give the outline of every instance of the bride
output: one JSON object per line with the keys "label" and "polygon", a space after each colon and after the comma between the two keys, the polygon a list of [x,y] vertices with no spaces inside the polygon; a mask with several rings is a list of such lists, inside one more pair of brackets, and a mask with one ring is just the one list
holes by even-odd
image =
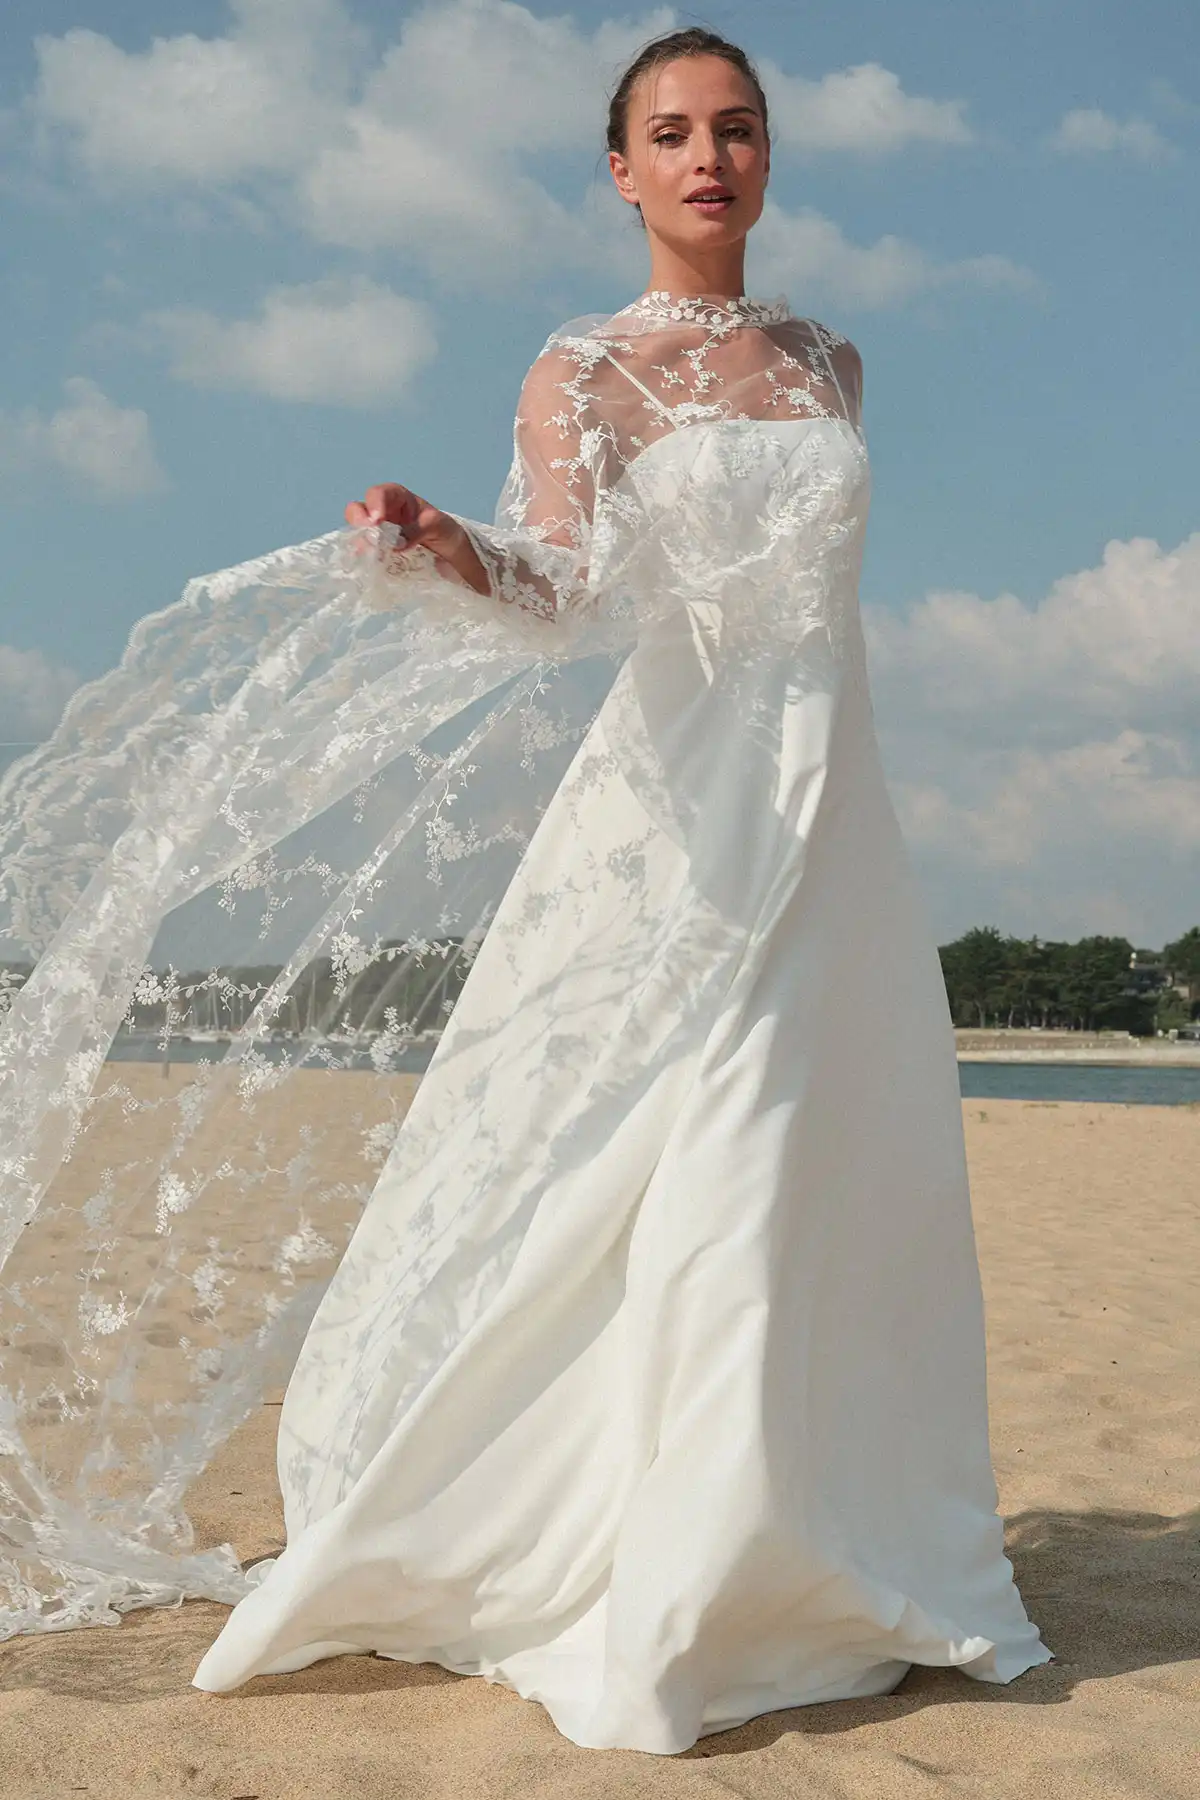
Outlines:
{"label": "bride", "polygon": [[[771,1709],[891,1691],[915,1663],[1003,1683],[1049,1657],[1012,1584],[989,1457],[982,1314],[951,1036],[937,957],[884,788],[873,731],[856,594],[869,487],[858,355],[839,332],[743,293],[743,255],[769,176],[767,101],[744,53],[707,31],[687,29],[652,42],[625,72],[610,107],[609,164],[649,238],[648,290],[615,315],[572,320],[553,335],[523,384],[512,468],[494,527],[463,520],[391,483],[346,508],[348,530],[194,583],[180,604],[138,627],[121,668],[76,698],[50,746],[11,774],[1,798],[12,936],[40,954],[8,1013],[4,1318],[9,1391],[2,1486],[9,1630],[57,1629],[196,1594],[237,1603],[194,1678],[212,1692],[356,1651],[482,1675],[540,1703],[576,1744],[670,1753]],[[246,1573],[226,1545],[196,1550],[183,1499],[221,1442],[279,1376],[288,1376],[277,1445],[288,1546]],[[230,1046],[181,1070],[112,1060],[134,1038],[183,1055],[181,1024]],[[402,1124],[405,1074],[433,997],[444,1029]]]}

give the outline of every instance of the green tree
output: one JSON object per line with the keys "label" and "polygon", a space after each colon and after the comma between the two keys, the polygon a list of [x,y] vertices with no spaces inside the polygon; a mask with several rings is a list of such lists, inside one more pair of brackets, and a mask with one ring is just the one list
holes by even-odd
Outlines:
{"label": "green tree", "polygon": [[1000,989],[1000,1010],[1006,1014],[1005,1023],[1010,1027],[1046,1026],[1053,1011],[1057,995],[1058,977],[1056,966],[1057,946],[1043,944],[1036,936],[1027,941],[1014,938],[1005,939],[1006,965]]}
{"label": "green tree", "polygon": [[1134,953],[1133,947],[1126,938],[1094,936],[1082,939],[1070,947],[1062,994],[1076,1027],[1089,1030],[1122,1029],[1145,1035],[1153,1029],[1154,999],[1132,991],[1130,970]]}
{"label": "green tree", "polygon": [[940,954],[951,1014],[956,1025],[970,1024],[985,1028],[989,1017],[999,1013],[1004,1002],[1006,973],[1009,959],[1005,941],[997,928],[991,926],[973,929],[951,944],[942,948]]}
{"label": "green tree", "polygon": [[990,1023],[1025,1028],[1032,1026],[1085,1030],[1114,1029],[1143,1034],[1154,1031],[1160,996],[1139,991],[1130,973],[1134,947],[1124,938],[1092,936],[1073,944],[1002,936],[995,927],[976,928],[939,951],[954,1024],[985,1028]]}
{"label": "green tree", "polygon": [[1188,985],[1193,1001],[1200,1000],[1200,926],[1194,926],[1178,939],[1164,947],[1163,957],[1176,982]]}

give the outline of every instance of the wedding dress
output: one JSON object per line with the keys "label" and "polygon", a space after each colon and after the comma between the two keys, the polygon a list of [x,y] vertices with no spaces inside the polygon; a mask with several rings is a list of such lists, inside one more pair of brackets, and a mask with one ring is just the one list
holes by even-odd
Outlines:
{"label": "wedding dress", "polygon": [[[122,669],[69,710],[57,743],[7,787],[13,933],[43,952],[9,1014],[18,1152],[6,1158],[18,1224],[3,1293],[14,1351],[33,1310],[74,1376],[9,1401],[5,1508],[12,1629],[60,1628],[194,1593],[238,1602],[194,1680],[212,1691],[356,1650],[483,1675],[538,1701],[577,1744],[671,1753],[771,1708],[891,1690],[914,1662],[1003,1683],[1049,1656],[1014,1589],[989,1458],[982,1319],[952,1043],[940,970],[878,765],[856,604],[869,468],[844,338],[775,302],[680,300],[651,293],[611,318],[575,320],[554,335],[526,379],[497,525],[466,524],[493,586],[480,597],[379,533],[341,534],[209,579],[134,640]],[[277,1448],[288,1548],[246,1577],[228,1549],[192,1548],[185,1488],[270,1380],[289,1373]],[[230,973],[246,895],[259,895],[264,990],[223,1056],[170,1095],[99,1079],[121,1017],[158,1004],[166,1019],[247,981]],[[448,940],[469,972],[400,1129],[394,1072],[416,1032],[411,979]],[[267,1054],[266,1035],[324,956],[328,1027]],[[140,1301],[115,1292],[111,1263],[134,1217],[156,1252]],[[113,1093],[125,1119],[167,1108],[176,1123],[112,1169]],[[239,1152],[198,1150],[209,1115],[243,1121]],[[64,1180],[91,1132],[111,1161],[88,1182]],[[284,1154],[280,1088],[303,1098],[299,1148]],[[319,1155],[328,1085],[343,1143],[341,1164]],[[333,1029],[365,976],[376,981],[356,1033]],[[47,1272],[45,1233],[58,1227],[76,1287]],[[354,1140],[383,1168],[363,1186],[343,1154]]]}

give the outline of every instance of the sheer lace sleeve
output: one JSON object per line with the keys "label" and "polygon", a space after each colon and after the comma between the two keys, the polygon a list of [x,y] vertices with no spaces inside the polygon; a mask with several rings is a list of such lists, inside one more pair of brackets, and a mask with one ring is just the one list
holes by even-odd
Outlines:
{"label": "sheer lace sleeve", "polygon": [[858,432],[862,430],[863,368],[861,357],[855,345],[842,335],[819,325],[816,330],[823,341],[831,372],[842,396],[845,416]]}
{"label": "sheer lace sleeve", "polygon": [[579,371],[566,353],[552,342],[532,366],[524,382],[514,427],[514,455],[491,527],[460,518],[489,577],[493,600],[542,622],[562,622],[587,592],[593,510],[597,486],[596,458],[604,432],[587,424],[588,396],[579,386]]}

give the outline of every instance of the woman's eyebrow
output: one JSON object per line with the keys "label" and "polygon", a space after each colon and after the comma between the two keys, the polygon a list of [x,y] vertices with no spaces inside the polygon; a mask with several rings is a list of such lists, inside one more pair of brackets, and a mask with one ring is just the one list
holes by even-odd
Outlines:
{"label": "woman's eyebrow", "polygon": [[[758,117],[758,109],[748,104],[739,104],[721,109],[717,112],[716,117],[724,117],[743,113]],[[665,112],[649,115],[648,123],[667,122],[686,122],[688,114],[679,112]]]}

